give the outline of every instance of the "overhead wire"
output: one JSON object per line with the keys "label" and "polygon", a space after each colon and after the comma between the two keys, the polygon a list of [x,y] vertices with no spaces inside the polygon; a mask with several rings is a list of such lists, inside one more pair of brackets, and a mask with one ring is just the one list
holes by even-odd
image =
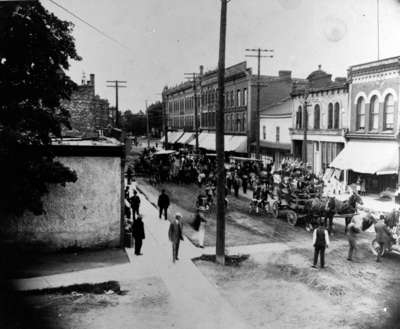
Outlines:
{"label": "overhead wire", "polygon": [[91,28],[100,34],[104,37],[112,41],[127,50],[131,51],[131,49],[113,37],[109,35],[95,26],[79,16],[70,10],[53,0],[47,0],[53,4],[66,12],[77,19]]}

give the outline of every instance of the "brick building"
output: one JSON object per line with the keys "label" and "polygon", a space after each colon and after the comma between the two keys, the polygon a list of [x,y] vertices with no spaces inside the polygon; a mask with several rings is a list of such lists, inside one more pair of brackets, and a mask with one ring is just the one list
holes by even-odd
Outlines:
{"label": "brick building", "polygon": [[349,140],[342,153],[332,162],[331,166],[348,172],[347,184],[354,183],[358,178],[365,179],[367,192],[378,192],[388,187],[395,187],[398,179],[399,163],[399,103],[398,99],[400,90],[400,56],[352,66],[348,69],[348,78],[350,83],[349,96],[350,121],[349,132],[346,136]]}
{"label": "brick building", "polygon": [[[293,154],[296,158],[302,158],[303,154],[304,140],[304,132],[305,124],[307,124],[306,140],[307,154],[307,162],[312,168],[315,173],[323,173],[329,165],[344,148],[346,141],[345,135],[349,127],[348,84],[346,78],[337,78],[332,81],[332,75],[324,72],[319,65],[319,69],[311,73],[307,78],[307,84],[298,85],[293,89],[292,96],[292,123],[291,134]],[[305,100],[305,96],[307,100],[307,111],[304,110]]]}
{"label": "brick building", "polygon": [[95,75],[90,73],[90,80],[86,81],[83,77],[81,85],[78,86],[77,90],[73,92],[69,101],[64,101],[62,104],[68,109],[71,116],[70,120],[72,131],[64,130],[63,135],[85,135],[104,130],[113,123],[112,116],[110,110],[108,100],[100,98],[101,97],[95,94]]}
{"label": "brick building", "polygon": [[[226,68],[225,75],[225,121],[225,150],[240,153],[248,153],[252,142],[256,139],[256,110],[257,76],[253,74],[251,69],[247,67],[246,62],[242,62]],[[204,73],[201,66],[197,88],[198,122],[201,133],[199,137],[200,147],[210,150],[215,150],[215,115],[217,107],[217,70],[208,71]],[[187,131],[194,131],[194,110],[195,100],[192,82],[186,82],[174,87],[164,89],[163,94],[166,105],[169,129],[175,130],[180,129]],[[298,79],[292,79],[290,71],[279,71],[279,76],[261,76],[260,82],[261,86],[260,103],[261,108],[266,107],[290,95],[294,81],[302,81]]]}

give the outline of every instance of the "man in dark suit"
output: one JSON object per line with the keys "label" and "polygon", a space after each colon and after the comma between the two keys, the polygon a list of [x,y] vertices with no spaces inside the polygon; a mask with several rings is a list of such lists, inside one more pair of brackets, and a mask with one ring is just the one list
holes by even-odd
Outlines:
{"label": "man in dark suit", "polygon": [[167,210],[170,204],[170,201],[168,195],[166,195],[164,188],[158,199],[159,215],[160,220],[162,216],[163,211],[164,213],[165,220],[167,220]]}
{"label": "man in dark suit", "polygon": [[145,234],[143,221],[142,220],[142,216],[139,215],[134,221],[132,225],[132,234],[135,241],[135,255],[142,255],[141,252],[142,242],[145,238]]}
{"label": "man in dark suit", "polygon": [[135,219],[135,215],[138,215],[139,217],[139,212],[140,202],[141,202],[140,198],[137,194],[137,192],[136,190],[133,192],[134,194],[130,199],[129,201],[132,209],[132,213],[133,219]]}
{"label": "man in dark suit", "polygon": [[319,225],[319,227],[314,230],[313,235],[314,257],[314,259],[312,267],[317,268],[318,256],[320,256],[320,262],[321,268],[325,268],[325,250],[329,245],[330,241],[329,240],[329,235],[327,229],[326,229],[322,220],[320,220]]}
{"label": "man in dark suit", "polygon": [[178,256],[179,246],[181,239],[183,242],[183,231],[182,224],[181,219],[182,221],[182,215],[178,213],[177,213],[173,222],[171,222],[168,233],[169,240],[171,241],[172,245],[172,259],[175,264],[175,260],[179,260]]}
{"label": "man in dark suit", "polygon": [[[385,220],[384,216],[381,216],[378,222],[375,224],[376,240],[379,244],[382,251],[386,249],[390,249],[392,244],[394,240],[394,238],[391,232],[386,224],[384,218]],[[376,261],[380,263],[381,252],[378,252]]]}

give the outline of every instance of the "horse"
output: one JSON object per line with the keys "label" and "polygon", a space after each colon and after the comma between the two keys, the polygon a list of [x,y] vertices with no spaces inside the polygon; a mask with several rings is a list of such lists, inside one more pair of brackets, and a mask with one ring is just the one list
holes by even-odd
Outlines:
{"label": "horse", "polygon": [[[343,214],[354,213],[356,209],[357,204],[363,204],[361,197],[357,194],[352,194],[348,200],[343,201],[339,200],[334,197],[320,198],[312,198],[307,201],[305,205],[305,210],[309,213],[309,217],[317,216],[321,218],[324,217],[325,224],[328,228],[329,233],[331,233],[333,224],[333,218],[335,214]],[[344,231],[347,232],[347,227],[351,220],[351,217],[345,217],[346,226]]]}
{"label": "horse", "polygon": [[[334,197],[328,197],[328,200],[326,204],[326,212],[325,223],[328,219],[329,221],[328,231],[331,233],[332,229],[333,218],[335,214],[351,214],[356,212],[356,208],[358,204],[362,205],[363,203],[362,199],[357,193],[353,193],[348,200],[343,201],[339,200]],[[347,232],[347,228],[350,222],[352,217],[345,217],[345,233]]]}

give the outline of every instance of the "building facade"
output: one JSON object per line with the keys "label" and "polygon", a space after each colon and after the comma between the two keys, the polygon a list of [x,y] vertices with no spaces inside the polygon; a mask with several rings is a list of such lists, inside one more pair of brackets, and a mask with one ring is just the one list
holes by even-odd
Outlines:
{"label": "building facade", "polygon": [[82,82],[78,87],[77,90],[73,92],[69,100],[65,100],[61,103],[70,113],[70,121],[72,132],[64,129],[63,134],[66,135],[74,135],[79,136],[105,130],[110,126],[114,126],[113,115],[110,110],[108,101],[95,94],[95,75],[90,73],[90,80],[88,81],[83,77]]}
{"label": "building facade", "polygon": [[398,182],[399,160],[399,146],[398,142],[399,132],[399,103],[398,99],[400,90],[400,56],[352,66],[348,69],[348,78],[350,83],[349,96],[350,129],[347,135],[348,142],[345,149],[331,165],[344,170],[348,170],[348,176],[347,183],[351,184],[359,179],[364,179],[367,192],[379,192],[388,187],[394,188]]}
{"label": "building facade", "polygon": [[[249,153],[251,143],[255,141],[257,124],[259,124],[256,119],[256,104],[258,79],[247,66],[246,62],[242,62],[226,68],[225,75],[225,89],[224,128],[226,136],[232,136],[226,143],[226,150],[242,153]],[[194,131],[194,108],[195,102],[193,82],[186,82],[174,87],[164,89],[163,95],[166,106],[169,130],[181,129],[187,131]],[[198,109],[198,123],[199,131],[212,137],[215,133],[217,102],[218,98],[217,91],[217,70],[209,71],[204,73],[201,66],[196,88],[196,98]],[[290,95],[294,81],[300,81],[300,79],[292,79],[291,71],[279,71],[278,76],[260,76],[260,108],[264,108]],[[231,140],[237,144],[246,145],[238,149],[232,149]],[[209,147],[210,143],[205,143],[204,148],[215,149],[215,144]],[[211,138],[204,138],[205,142]]]}
{"label": "building facade", "polygon": [[290,129],[292,126],[292,118],[293,100],[289,97],[276,104],[271,105],[260,113],[260,151],[261,159],[266,163],[270,162],[281,163],[282,159],[291,155],[291,142]]}
{"label": "building facade", "polygon": [[323,173],[329,165],[344,148],[346,141],[345,136],[349,127],[349,107],[348,103],[349,95],[349,88],[346,78],[337,78],[333,81],[331,75],[325,72],[319,67],[316,71],[312,72],[307,78],[307,83],[296,87],[292,93],[292,123],[291,134],[293,153],[294,157],[303,159],[305,155],[308,165],[312,167],[314,173],[318,174]]}

